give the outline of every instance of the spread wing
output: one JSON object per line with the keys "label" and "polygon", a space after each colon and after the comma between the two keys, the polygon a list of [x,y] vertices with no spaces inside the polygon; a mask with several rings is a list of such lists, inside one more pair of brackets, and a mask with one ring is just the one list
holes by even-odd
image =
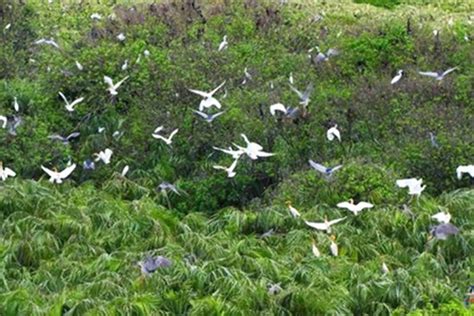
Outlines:
{"label": "spread wing", "polygon": [[5,168],[4,170],[4,174],[8,177],[12,177],[16,176],[16,174],[13,170],[9,168]]}
{"label": "spread wing", "polygon": [[303,99],[304,97],[303,93],[295,88],[293,85],[289,84],[290,88],[297,94],[300,99]]}
{"label": "spread wing", "polygon": [[311,222],[305,221],[306,224],[311,227],[319,230],[325,230],[327,229],[327,225],[324,223]]}
{"label": "spread wing", "polygon": [[372,208],[374,205],[370,203],[366,202],[360,202],[357,204],[361,209],[364,208]]}
{"label": "spread wing", "polygon": [[337,219],[330,221],[329,221],[328,225],[330,226],[338,223],[346,219],[346,217],[344,217],[342,218]]}
{"label": "spread wing", "polygon": [[208,115],[205,113],[197,110],[193,110],[193,112],[205,119],[207,119]]}
{"label": "spread wing", "polygon": [[221,111],[221,112],[216,113],[211,116],[211,118],[212,120],[225,113],[225,111]]}
{"label": "spread wing", "polygon": [[114,88],[117,89],[121,86],[123,82],[129,78],[129,76],[126,76],[126,77],[122,79],[122,80],[115,84]]}
{"label": "spread wing", "polygon": [[63,93],[61,92],[59,92],[59,94],[62,98],[66,104],[70,104],[69,103],[67,99]]}
{"label": "spread wing", "polygon": [[219,90],[226,82],[225,80],[223,83],[222,83],[208,94],[211,96]]}
{"label": "spread wing", "polygon": [[326,173],[327,169],[326,167],[313,161],[314,160],[309,160],[309,163],[311,167],[315,169],[315,170],[320,172],[322,173]]}
{"label": "spread wing", "polygon": [[80,132],[74,132],[72,133],[65,138],[68,140],[74,138],[76,138],[80,136]]}
{"label": "spread wing", "polygon": [[438,77],[438,73],[434,72],[423,72],[419,71],[418,73],[421,75],[427,76],[429,77],[436,78]]}
{"label": "spread wing", "polygon": [[413,185],[416,181],[416,179],[415,178],[412,178],[408,179],[401,179],[396,181],[396,185],[401,188],[404,188]]}
{"label": "spread wing", "polygon": [[46,173],[51,177],[53,177],[53,178],[57,176],[57,172],[55,172],[43,166],[41,166],[42,170]]}
{"label": "spread wing", "polygon": [[188,91],[189,91],[196,94],[201,96],[205,98],[209,97],[208,96],[208,93],[203,91],[191,89],[188,89]]}
{"label": "spread wing", "polygon": [[277,103],[270,106],[270,113],[274,116],[276,111],[279,111],[285,113],[283,114],[287,114],[287,110],[285,106],[284,105],[280,103]]}
{"label": "spread wing", "polygon": [[113,81],[112,78],[108,77],[109,76],[104,76],[104,82],[108,84],[110,88],[114,87]]}
{"label": "spread wing", "polygon": [[74,170],[76,168],[76,164],[72,164],[72,165],[66,168],[58,174],[61,179],[64,179],[68,177]]}
{"label": "spread wing", "polygon": [[452,72],[457,69],[458,69],[458,67],[455,67],[451,68],[445,71],[442,75],[443,77],[448,74]]}
{"label": "spread wing", "polygon": [[169,136],[169,140],[171,141],[171,140],[176,134],[179,130],[180,129],[175,129],[174,132],[173,130]]}
{"label": "spread wing", "polygon": [[349,209],[352,205],[351,203],[347,202],[340,202],[342,203],[338,203],[337,206],[337,207],[341,208],[345,208]]}

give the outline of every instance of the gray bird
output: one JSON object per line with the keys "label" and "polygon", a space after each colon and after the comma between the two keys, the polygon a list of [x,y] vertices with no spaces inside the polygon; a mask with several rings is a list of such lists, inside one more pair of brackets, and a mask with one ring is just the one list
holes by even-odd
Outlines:
{"label": "gray bird", "polygon": [[155,258],[148,256],[147,258],[143,260],[138,262],[139,267],[140,266],[142,273],[143,273],[147,276],[148,276],[152,273],[153,273],[159,268],[166,268],[171,266],[172,265],[172,261],[166,257],[160,256],[155,257]]}
{"label": "gray bird", "polygon": [[434,148],[438,148],[440,147],[438,142],[437,141],[436,135],[435,135],[431,132],[429,132],[430,140],[431,143]]}
{"label": "gray bird", "polygon": [[310,166],[316,170],[317,171],[329,177],[330,176],[336,171],[342,168],[342,165],[338,165],[330,168],[324,166],[318,163],[317,163],[310,159],[309,162]]}
{"label": "gray bird", "polygon": [[325,53],[327,54],[322,53],[319,49],[319,47],[316,47],[318,51],[318,53],[315,58],[315,61],[318,63],[326,61],[329,61],[330,57],[339,55],[339,51],[335,49],[331,48]]}
{"label": "gray bird", "polygon": [[169,190],[179,195],[181,195],[180,194],[176,186],[168,182],[163,182],[157,187],[164,193]]}
{"label": "gray bird", "polygon": [[94,170],[95,168],[95,164],[93,160],[89,159],[88,159],[83,162],[83,168],[86,170]]}
{"label": "gray bird", "polygon": [[457,227],[450,223],[443,223],[432,228],[430,232],[431,236],[431,238],[435,238],[441,240],[446,240],[449,236],[450,235],[455,235],[459,233],[459,229]]}
{"label": "gray bird", "polygon": [[289,84],[290,88],[297,94],[300,99],[300,104],[304,106],[306,108],[308,105],[310,101],[310,96],[314,88],[313,84],[311,83],[310,83],[304,92],[302,92],[296,89],[293,85]]}
{"label": "gray bird", "polygon": [[216,120],[216,118],[226,112],[224,111],[218,112],[214,114],[208,114],[197,110],[193,110],[194,114],[195,113],[204,119],[206,122],[211,123],[212,123],[215,118]]}
{"label": "gray bird", "polygon": [[69,144],[70,140],[71,140],[80,136],[80,133],[78,132],[74,132],[69,135],[65,137],[62,136],[58,134],[49,135],[48,138],[49,139],[54,140],[58,140],[62,142],[65,145]]}
{"label": "gray bird", "polygon": [[8,132],[10,135],[15,136],[17,135],[17,128],[21,125],[23,121],[20,116],[15,116],[17,115],[13,116],[12,120],[8,120],[7,124]]}

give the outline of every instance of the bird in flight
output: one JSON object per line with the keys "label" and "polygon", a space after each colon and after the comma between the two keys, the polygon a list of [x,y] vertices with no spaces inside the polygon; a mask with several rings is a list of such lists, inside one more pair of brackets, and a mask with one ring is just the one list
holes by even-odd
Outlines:
{"label": "bird in flight", "polygon": [[240,158],[243,153],[244,155],[244,151],[242,149],[234,150],[233,151],[232,147],[228,147],[228,149],[224,149],[213,146],[213,149],[216,150],[223,152],[229,155],[231,155],[234,160]]}
{"label": "bird in flight", "polygon": [[328,129],[326,134],[329,141],[333,141],[335,137],[336,138],[340,141],[341,141],[341,137],[340,132],[337,128],[337,124],[332,127]]}
{"label": "bird in flight", "polygon": [[84,98],[82,97],[75,100],[71,103],[68,100],[62,92],[59,92],[59,94],[62,98],[66,104],[65,105],[66,110],[70,112],[72,112],[76,109],[73,108],[78,104],[84,100]]}
{"label": "bird in flight", "polygon": [[309,160],[309,163],[312,168],[328,177],[330,176],[336,171],[342,168],[342,165],[339,165],[329,168],[322,165],[313,161],[314,160]]}
{"label": "bird in flight", "polygon": [[112,79],[110,77],[106,76],[104,76],[104,82],[108,84],[109,87],[107,89],[113,97],[114,96],[118,94],[117,90],[123,83],[123,82],[129,78],[129,76],[127,76],[120,81],[115,84],[114,84]]}
{"label": "bird in flight", "polygon": [[325,222],[313,222],[305,221],[305,223],[309,226],[318,230],[326,231],[327,233],[331,233],[331,226],[336,224],[346,219],[346,217],[342,217],[344,218],[340,218],[330,221],[328,221],[326,217],[324,221]]}
{"label": "bird in flight", "polygon": [[214,165],[213,168],[217,170],[224,170],[226,171],[229,178],[233,178],[236,174],[236,172],[234,171],[237,165],[238,159],[238,158],[233,161],[233,163],[228,167],[226,167],[218,165]]}
{"label": "bird in flight", "polygon": [[300,104],[305,108],[307,107],[310,101],[310,96],[314,88],[313,84],[311,83],[310,83],[304,92],[302,92],[295,88],[293,85],[289,84],[291,89],[297,94],[300,100]]}
{"label": "bird in flight", "polygon": [[169,136],[167,138],[162,135],[161,135],[158,133],[164,129],[164,127],[162,126],[158,126],[152,134],[152,136],[156,139],[160,139],[166,143],[167,145],[171,145],[172,143],[172,139],[176,134],[179,130],[178,128],[172,131]]}
{"label": "bird in flight", "polygon": [[366,202],[359,202],[358,204],[354,204],[354,203],[353,199],[351,199],[347,202],[342,202],[337,204],[337,207],[341,208],[345,208],[355,214],[353,215],[358,215],[358,213],[365,209],[372,208],[374,205],[370,203]]}
{"label": "bird in flight", "polygon": [[56,169],[51,170],[43,166],[41,166],[42,170],[50,176],[49,182],[54,183],[55,183],[59,184],[63,182],[63,179],[65,179],[73,172],[76,167],[76,164],[72,164],[64,169],[63,171],[59,172],[58,173]]}
{"label": "bird in flight", "polygon": [[4,181],[9,177],[15,177],[16,175],[16,174],[12,169],[3,166],[3,162],[1,160],[0,162],[0,177],[2,181]]}
{"label": "bird in flight", "polygon": [[420,179],[412,178],[408,178],[410,179],[401,179],[396,181],[396,185],[401,188],[408,188],[409,190],[408,194],[413,195],[420,196],[422,192],[426,187],[426,185],[422,186],[423,179],[422,181],[421,177]]}
{"label": "bird in flight", "polygon": [[80,133],[78,132],[74,132],[69,135],[65,137],[62,136],[58,134],[53,134],[48,136],[48,139],[61,141],[62,143],[66,145],[69,144],[70,140],[71,140],[80,136]]}
{"label": "bird in flight", "polygon": [[96,157],[95,160],[96,162],[101,160],[104,164],[109,164],[110,162],[111,157],[113,153],[113,152],[111,149],[107,148],[103,151],[98,152],[100,153],[94,153],[93,156]]}
{"label": "bird in flight", "polygon": [[257,160],[260,157],[269,157],[274,155],[274,153],[270,153],[263,151],[263,147],[260,145],[254,142],[250,142],[246,136],[245,134],[241,134],[242,138],[243,138],[247,145],[247,147],[242,147],[238,145],[234,144],[237,148],[243,151],[247,156],[253,160]]}
{"label": "bird in flight", "polygon": [[49,39],[42,38],[34,42],[36,45],[47,44],[45,45],[50,45],[54,47],[59,49],[60,48],[59,45],[52,39],[53,38]]}
{"label": "bird in flight", "polygon": [[450,68],[443,72],[423,72],[421,71],[417,72],[421,75],[426,76],[433,78],[434,78],[439,81],[443,80],[446,75],[458,69],[458,67],[452,67],[454,68]]}
{"label": "bird in flight", "polygon": [[204,119],[206,122],[211,123],[219,116],[226,112],[224,111],[218,112],[214,114],[208,114],[197,110],[193,110],[194,114],[195,113]]}
{"label": "bird in flight", "polygon": [[213,106],[214,106],[219,109],[222,107],[219,101],[213,96],[225,83],[225,81],[222,83],[212,91],[208,92],[192,89],[188,89],[189,91],[202,97],[203,97],[199,105],[199,111],[203,112],[202,111],[206,108],[209,108]]}

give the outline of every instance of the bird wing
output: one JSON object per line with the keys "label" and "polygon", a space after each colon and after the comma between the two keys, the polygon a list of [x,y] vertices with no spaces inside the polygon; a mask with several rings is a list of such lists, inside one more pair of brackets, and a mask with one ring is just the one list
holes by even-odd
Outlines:
{"label": "bird wing", "polygon": [[416,179],[414,178],[410,178],[408,179],[404,179],[396,180],[396,185],[401,188],[403,188],[411,186],[416,182]]}
{"label": "bird wing", "polygon": [[203,91],[191,89],[188,89],[188,91],[189,91],[196,94],[201,96],[205,98],[206,98],[210,95],[208,93]]}
{"label": "bird wing", "polygon": [[57,140],[64,141],[68,139],[69,138],[66,138],[62,136],[57,134],[52,134],[54,135],[50,135],[49,134],[48,139],[55,140]]}
{"label": "bird wing", "polygon": [[435,72],[423,72],[419,71],[418,73],[421,75],[428,76],[428,77],[437,78],[439,74]]}
{"label": "bird wing", "polygon": [[80,97],[82,98],[79,98],[73,101],[70,105],[70,107],[73,107],[84,100],[84,97]]}
{"label": "bird wing", "polygon": [[289,84],[290,88],[297,94],[300,99],[303,99],[304,97],[303,93],[295,88],[293,85]]}
{"label": "bird wing", "polygon": [[74,132],[72,133],[66,137],[67,140],[78,137],[80,136],[80,132]]}
{"label": "bird wing", "polygon": [[219,90],[226,82],[227,81],[225,81],[220,84],[220,85],[210,92],[209,91],[209,96],[211,96]]}
{"label": "bird wing", "polygon": [[0,121],[2,121],[2,123],[3,121],[2,128],[5,128],[7,124],[7,120],[8,121],[6,116],[0,115]]}
{"label": "bird wing", "polygon": [[113,89],[118,89],[122,84],[123,82],[129,78],[129,76],[124,77],[121,81],[120,81],[113,86],[115,88]]}
{"label": "bird wing", "polygon": [[225,113],[225,111],[221,111],[221,112],[216,113],[211,116],[211,120],[213,120],[219,116]]}
{"label": "bird wing", "polygon": [[43,166],[41,166],[42,170],[46,173],[51,177],[53,178],[57,177],[58,173],[51,170]]}
{"label": "bird wing", "polygon": [[72,165],[66,168],[58,174],[61,179],[64,179],[68,177],[74,170],[76,168],[76,164],[72,164]]}
{"label": "bird wing", "polygon": [[235,159],[231,165],[230,164],[229,171],[232,172],[234,172],[232,171],[236,168],[238,161],[238,159]]}
{"label": "bird wing", "polygon": [[128,172],[129,171],[129,167],[127,164],[122,170],[121,175],[122,177],[126,177],[125,176]]}
{"label": "bird wing", "polygon": [[356,205],[361,209],[366,208],[372,208],[374,205],[370,203],[366,202],[360,202]]}
{"label": "bird wing", "polygon": [[172,134],[170,134],[168,139],[171,141],[172,139],[176,134],[179,130],[180,129],[175,129],[175,130],[170,133]]}
{"label": "bird wing", "polygon": [[337,219],[336,219],[328,222],[329,227],[330,226],[338,223],[346,219],[346,217],[341,218]]}
{"label": "bird wing", "polygon": [[331,172],[334,172],[342,168],[343,165],[338,165],[336,166],[331,168]]}
{"label": "bird wing", "polygon": [[162,130],[163,130],[164,127],[162,126],[160,126],[156,128],[153,133],[156,134],[160,132]]}
{"label": "bird wing", "polygon": [[16,173],[11,169],[7,167],[5,168],[4,169],[4,173],[7,177],[10,176],[8,177],[12,177],[16,176]]}
{"label": "bird wing", "polygon": [[113,88],[114,86],[112,78],[108,77],[109,76],[104,76],[104,82],[108,84],[110,88]]}
{"label": "bird wing", "polygon": [[354,205],[348,202],[341,202],[337,204],[337,207],[342,208],[348,208],[346,209],[352,208],[350,207]]}
{"label": "bird wing", "polygon": [[104,154],[104,158],[107,160],[109,160],[113,153],[113,151],[111,149],[107,148],[106,150],[105,148]]}
{"label": "bird wing", "polygon": [[280,111],[284,113],[285,114],[287,114],[287,110],[285,106],[284,105],[280,103],[277,103],[270,106],[270,112],[273,116],[275,115],[275,111]]}
{"label": "bird wing", "polygon": [[442,77],[443,77],[448,74],[452,72],[457,69],[458,69],[458,67],[455,67],[451,68],[447,70],[444,72],[443,71]]}
{"label": "bird wing", "polygon": [[66,104],[70,104],[69,103],[67,99],[63,93],[61,92],[59,92],[59,94],[62,98]]}
{"label": "bird wing", "polygon": [[321,223],[305,221],[306,224],[311,227],[319,230],[325,230],[327,229],[327,225],[325,223]]}
{"label": "bird wing", "polygon": [[316,62],[321,62],[327,59],[327,57],[322,53],[320,52],[316,55],[315,60],[316,58]]}
{"label": "bird wing", "polygon": [[193,110],[193,112],[197,114],[203,118],[206,119],[208,118],[208,115],[205,113],[197,110]]}
{"label": "bird wing", "polygon": [[326,173],[327,169],[326,167],[322,165],[317,163],[310,159],[309,162],[310,166],[316,170],[322,173]]}
{"label": "bird wing", "polygon": [[308,99],[312,92],[314,88],[314,87],[313,83],[310,83],[306,88],[305,93],[304,91],[303,98],[304,100]]}
{"label": "bird wing", "polygon": [[274,153],[270,153],[263,151],[257,151],[255,154],[259,157],[268,157],[273,156],[276,154]]}
{"label": "bird wing", "polygon": [[213,165],[213,168],[217,170],[227,170],[227,168],[223,166],[217,165]]}

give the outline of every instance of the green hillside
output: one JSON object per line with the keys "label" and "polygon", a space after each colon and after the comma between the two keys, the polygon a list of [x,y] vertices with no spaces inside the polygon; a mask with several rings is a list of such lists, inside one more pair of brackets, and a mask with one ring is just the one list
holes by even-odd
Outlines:
{"label": "green hillside", "polygon": [[[474,179],[466,172],[459,180],[456,168],[474,164],[474,4],[469,1],[376,0],[372,1],[229,1],[225,0],[137,1],[14,1],[0,0],[0,219],[0,315],[472,315],[474,309],[464,304],[468,287],[474,284]],[[212,147],[246,146],[243,134],[272,156],[251,159],[249,152],[240,151],[233,177],[213,166],[230,167],[234,158]],[[429,233],[438,224],[431,216],[439,212],[449,212],[460,233],[440,241]],[[214,96],[222,106],[201,109],[207,113],[224,112],[210,124],[197,114],[202,97],[188,90],[210,91],[224,83]],[[169,258],[173,264],[148,275],[141,273],[139,262],[157,254]],[[418,196],[411,196],[395,182],[405,178],[422,178],[426,189]],[[351,199],[373,203],[374,207],[355,215],[336,206]],[[346,217],[328,233],[309,227],[304,221],[319,222]],[[63,183],[51,183],[44,169],[60,171],[77,165]],[[310,167],[309,160],[331,167],[343,165],[329,177]],[[270,112],[271,105],[280,103],[294,111],[294,116]],[[440,81],[420,72],[441,72],[456,67]],[[329,140],[326,132],[336,124],[342,139]],[[103,76],[122,83],[112,94]],[[303,104],[295,90],[310,91],[308,105]],[[108,149],[113,152],[108,164],[95,155]],[[81,134],[66,141],[52,139],[51,135],[67,136],[74,132]],[[175,184],[177,192],[161,190],[162,183]],[[60,93],[69,101],[81,100],[69,111]],[[6,167],[17,174],[1,182]],[[166,137],[178,128],[169,145],[156,134]],[[330,243],[338,244],[338,256],[331,255]],[[288,202],[302,214],[292,218]],[[398,83],[390,84],[400,69],[404,72]],[[228,45],[218,50],[225,35]],[[96,164],[89,171],[83,162]],[[314,255],[313,245],[319,249],[320,257]],[[318,51],[331,56],[324,61]]]}

